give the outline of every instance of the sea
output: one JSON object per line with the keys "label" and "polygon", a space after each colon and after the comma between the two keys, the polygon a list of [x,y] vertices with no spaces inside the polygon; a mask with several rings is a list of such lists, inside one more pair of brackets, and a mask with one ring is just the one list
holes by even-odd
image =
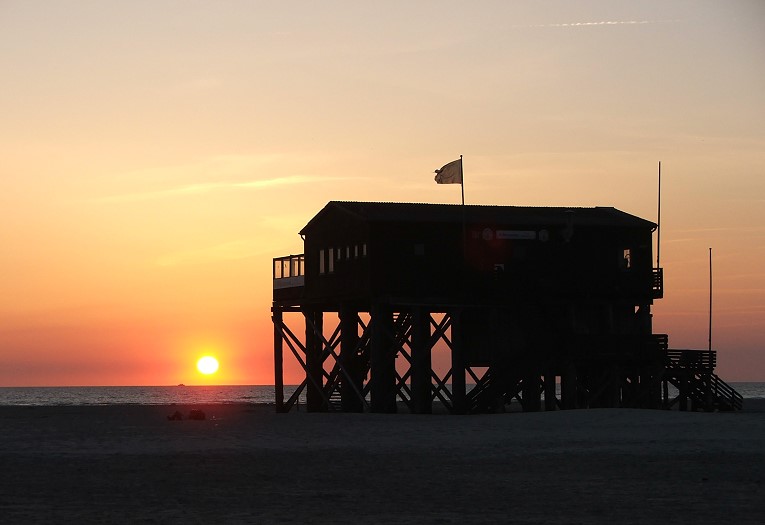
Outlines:
{"label": "sea", "polygon": [[[0,387],[0,406],[29,406],[136,405],[207,404],[219,403],[226,404],[238,403],[275,404],[275,390],[273,385],[179,386],[141,386],[27,387]],[[745,399],[765,399],[765,382],[736,382],[730,383]],[[285,400],[291,395],[297,387],[284,385]],[[304,392],[300,402],[305,403]]]}

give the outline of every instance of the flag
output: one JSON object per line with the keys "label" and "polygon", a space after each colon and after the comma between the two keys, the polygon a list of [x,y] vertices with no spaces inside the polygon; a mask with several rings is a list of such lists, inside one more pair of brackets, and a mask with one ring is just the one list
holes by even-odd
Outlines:
{"label": "flag", "polygon": [[439,184],[462,184],[463,180],[462,161],[461,158],[444,165],[442,168],[435,170],[436,175],[434,180]]}

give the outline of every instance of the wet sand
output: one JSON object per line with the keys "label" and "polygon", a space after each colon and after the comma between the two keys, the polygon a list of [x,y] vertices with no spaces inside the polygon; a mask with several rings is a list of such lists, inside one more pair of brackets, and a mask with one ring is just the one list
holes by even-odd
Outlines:
{"label": "wet sand", "polygon": [[[762,401],[747,403],[745,412],[714,414],[612,409],[479,416],[273,413],[273,407],[250,405],[54,407],[0,407],[0,522],[5,523],[504,523],[672,523],[676,524],[763,523],[765,512],[765,408]],[[207,418],[203,421],[169,421],[166,417],[178,409],[186,417],[191,408],[202,408]]]}

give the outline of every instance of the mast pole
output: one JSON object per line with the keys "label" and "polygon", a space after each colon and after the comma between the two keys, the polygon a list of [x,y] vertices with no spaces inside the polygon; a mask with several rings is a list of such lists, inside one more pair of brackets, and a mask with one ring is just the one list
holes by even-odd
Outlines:
{"label": "mast pole", "polygon": [[660,235],[661,213],[661,160],[658,163],[658,206],[657,229],[657,268],[660,268]]}
{"label": "mast pole", "polygon": [[464,188],[464,173],[462,161],[463,156],[461,154],[460,157],[460,167],[461,183],[460,181],[461,189],[462,203],[463,207],[465,205]]}
{"label": "mast pole", "polygon": [[709,316],[708,339],[708,348],[710,352],[712,349],[712,296],[712,283],[713,285],[712,276],[712,249],[710,246],[709,251]]}

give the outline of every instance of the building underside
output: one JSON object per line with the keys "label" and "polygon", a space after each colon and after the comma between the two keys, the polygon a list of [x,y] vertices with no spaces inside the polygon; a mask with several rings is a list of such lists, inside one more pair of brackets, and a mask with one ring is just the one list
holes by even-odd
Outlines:
{"label": "building underside", "polygon": [[[742,408],[742,397],[715,374],[716,355],[714,351],[669,349],[666,334],[622,335],[555,333],[541,327],[535,330],[524,324],[525,316],[511,308],[469,304],[429,304],[406,301],[388,301],[365,306],[275,301],[273,307],[276,409],[283,413],[295,407],[303,394],[308,411],[433,413],[441,411],[456,414],[499,412],[510,410],[534,411],[601,407],[676,408],[683,410],[732,410]],[[306,376],[293,393],[285,399],[283,366],[285,359],[296,359]],[[434,352],[447,353],[450,369],[439,374],[433,365]]]}

